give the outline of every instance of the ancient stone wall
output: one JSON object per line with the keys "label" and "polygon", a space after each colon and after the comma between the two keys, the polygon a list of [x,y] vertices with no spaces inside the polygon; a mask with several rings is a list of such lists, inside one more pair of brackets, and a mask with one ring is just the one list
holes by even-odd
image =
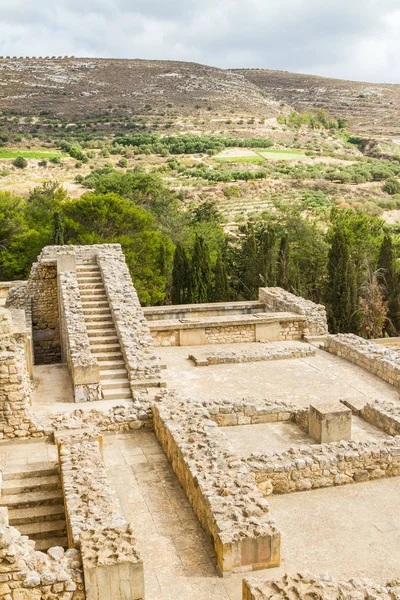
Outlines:
{"label": "ancient stone wall", "polygon": [[400,436],[380,443],[366,441],[362,442],[344,442],[306,446],[281,453],[254,453],[245,461],[254,474],[259,488],[264,494],[281,494],[318,488],[335,486],[387,477],[400,476]]}
{"label": "ancient stone wall", "polygon": [[202,526],[214,544],[219,572],[224,575],[231,572],[278,566],[280,559],[280,535],[270,518],[268,511],[268,504],[256,488],[255,481],[247,466],[234,454],[230,451],[225,437],[202,403],[175,396],[170,393],[163,393],[153,407],[155,432]]}
{"label": "ancient stone wall", "polygon": [[35,552],[35,542],[22,535],[17,529],[0,523],[0,600],[85,600],[82,566],[79,551],[71,548],[65,552],[63,548],[57,547],[50,548],[47,553]]}
{"label": "ancient stone wall", "polygon": [[361,415],[364,419],[380,429],[393,436],[400,436],[400,407],[391,402],[380,401],[378,400],[373,403],[367,403],[361,411]]}
{"label": "ancient stone wall", "polygon": [[307,337],[325,336],[328,332],[327,320],[325,307],[314,303],[298,296],[296,296],[278,287],[273,288],[260,288],[259,293],[259,298],[260,302],[264,303],[266,312],[291,312],[303,315],[306,319],[304,334]]}
{"label": "ancient stone wall", "polygon": [[137,545],[132,526],[127,523],[122,513],[117,495],[108,482],[105,465],[102,458],[98,439],[94,439],[95,433],[85,435],[65,436],[60,435],[57,439],[66,514],[67,530],[69,545],[81,549],[86,589],[86,600],[144,600],[144,583],[143,564]]}
{"label": "ancient stone wall", "polygon": [[63,359],[68,365],[74,387],[75,402],[80,402],[101,400],[102,396],[98,362],[92,354],[83,311],[76,273],[71,271],[58,274],[59,288],[60,322],[62,351]]}
{"label": "ancient stone wall", "polygon": [[348,581],[337,581],[328,575],[319,576],[308,574],[299,574],[291,575],[285,574],[282,578],[271,580],[243,581],[243,600],[291,600],[295,598],[299,600],[347,600],[393,600],[400,597],[400,580],[394,580],[386,584],[377,583],[367,579],[352,579]]}
{"label": "ancient stone wall", "polygon": [[240,401],[233,402],[228,399],[214,400],[203,404],[210,418],[216,422],[221,427],[254,424],[293,421],[297,418],[298,413],[306,413],[308,418],[308,410],[296,406],[283,401],[270,401],[266,400],[261,403],[250,398],[247,398]]}
{"label": "ancient stone wall", "polygon": [[19,438],[42,435],[43,429],[35,420],[30,410],[31,396],[31,385],[27,368],[25,335],[20,331],[16,334],[16,327],[10,311],[6,309],[0,309],[0,439],[7,438]]}
{"label": "ancient stone wall", "polygon": [[299,342],[292,342],[291,346],[271,343],[260,344],[258,348],[251,345],[249,349],[240,347],[238,350],[228,349],[227,350],[221,349],[215,352],[208,350],[199,350],[191,353],[188,358],[193,361],[196,366],[207,366],[219,364],[226,364],[254,362],[287,359],[294,359],[307,357],[315,355],[316,351],[313,346]]}
{"label": "ancient stone wall", "polygon": [[59,319],[58,295],[57,284],[57,268],[56,264],[47,263],[39,257],[38,263],[33,264],[27,285],[28,292],[32,303],[32,323],[35,360],[36,364],[48,364],[61,362],[61,353]]}
{"label": "ancient stone wall", "polygon": [[353,334],[329,335],[324,344],[325,350],[363,368],[387,382],[400,388],[400,355],[398,352],[359,337]]}

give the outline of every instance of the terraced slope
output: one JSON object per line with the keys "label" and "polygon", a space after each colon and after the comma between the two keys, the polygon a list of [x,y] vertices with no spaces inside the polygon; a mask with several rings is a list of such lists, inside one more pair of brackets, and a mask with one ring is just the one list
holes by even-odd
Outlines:
{"label": "terraced slope", "polygon": [[266,93],[271,100],[290,105],[300,112],[308,110],[325,109],[332,117],[343,117],[349,122],[351,130],[366,135],[384,135],[389,137],[400,135],[400,85],[394,84],[375,84],[342,80],[316,76],[261,69],[233,69],[233,73],[244,76],[247,80]]}

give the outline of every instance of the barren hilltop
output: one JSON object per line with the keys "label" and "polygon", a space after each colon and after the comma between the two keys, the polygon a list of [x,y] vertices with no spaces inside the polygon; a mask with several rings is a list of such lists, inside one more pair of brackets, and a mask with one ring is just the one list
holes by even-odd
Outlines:
{"label": "barren hilltop", "polygon": [[353,131],[372,136],[380,135],[392,137],[400,134],[400,85],[356,82],[278,71],[258,69],[238,69],[226,70],[189,62],[142,60],[66,58],[0,58],[0,109],[7,110],[14,107],[31,114],[47,110],[55,115],[69,117],[83,117],[108,107],[128,109],[138,113],[148,110],[163,111],[167,114],[192,114],[194,110],[206,110],[274,116],[286,105],[300,111],[324,109],[333,117],[345,117]]}

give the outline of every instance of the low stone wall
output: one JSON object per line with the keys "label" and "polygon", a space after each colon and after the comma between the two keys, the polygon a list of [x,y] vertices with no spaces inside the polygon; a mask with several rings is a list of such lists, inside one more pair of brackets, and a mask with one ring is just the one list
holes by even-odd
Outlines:
{"label": "low stone wall", "polygon": [[107,479],[106,468],[101,455],[99,442],[93,434],[58,437],[58,448],[66,515],[68,541],[69,545],[81,549],[86,588],[86,600],[119,600],[123,598],[130,600],[144,600],[144,582],[143,565],[138,549],[132,526],[126,522],[120,507],[118,498]]}
{"label": "low stone wall", "polygon": [[0,525],[0,600],[85,600],[82,568],[80,552],[74,549],[70,549],[65,552],[61,547],[50,548],[47,553],[35,552],[35,542],[30,540],[13,527],[5,525]]}
{"label": "low stone wall", "polygon": [[376,376],[393,385],[400,389],[400,354],[396,351],[374,343],[373,341],[366,340],[353,334],[339,334],[328,336],[325,342],[324,349],[330,353],[338,356],[365,369]]}
{"label": "low stone wall", "polygon": [[101,271],[104,284],[124,358],[133,391],[136,383],[161,381],[161,369],[159,361],[154,351],[154,343],[134,286],[120,245],[105,245],[97,251],[97,261]]}
{"label": "low stone wall", "polygon": [[324,306],[316,304],[303,298],[290,293],[278,287],[271,288],[260,288],[259,293],[259,299],[265,306],[265,311],[278,312],[291,312],[296,313],[305,317],[305,322],[304,335],[307,337],[317,337],[327,335],[328,331],[326,311]]}
{"label": "low stone wall", "polygon": [[374,404],[368,403],[366,404],[361,411],[361,415],[364,419],[388,434],[394,436],[400,436],[400,406],[390,402],[376,400]]}
{"label": "low stone wall", "polygon": [[261,341],[268,341],[299,340],[303,338],[305,317],[286,313],[275,314],[269,313],[259,313],[255,315],[245,315],[191,318],[179,320],[169,319],[164,321],[158,320],[149,322],[150,331],[156,346],[183,346],[213,344],[242,343]]}
{"label": "low stone wall", "polygon": [[299,343],[288,346],[270,343],[260,344],[260,348],[256,348],[235,350],[220,350],[216,352],[198,352],[189,354],[188,358],[194,362],[195,366],[207,366],[219,364],[224,364],[254,362],[289,359],[295,359],[307,357],[315,355],[316,351],[313,347],[303,343]]}
{"label": "low stone wall", "polygon": [[367,579],[356,578],[349,581],[337,581],[328,575],[319,576],[308,574],[299,574],[291,575],[285,574],[282,578],[273,580],[255,581],[244,580],[242,600],[291,600],[295,598],[299,600],[351,600],[393,600],[400,597],[400,580],[395,580],[383,585]]}
{"label": "low stone wall", "polygon": [[380,443],[372,442],[344,442],[306,446],[281,453],[254,453],[245,461],[255,476],[258,487],[265,495],[286,493],[335,486],[387,477],[400,476],[400,436]]}
{"label": "low stone wall", "polygon": [[236,302],[222,302],[176,305],[159,306],[151,307],[143,307],[143,313],[148,321],[173,319],[198,318],[216,316],[220,316],[246,314],[251,314],[264,312],[264,306],[261,302],[255,301],[240,301]]}
{"label": "low stone wall", "polygon": [[64,362],[67,362],[73,383],[75,400],[77,402],[95,401],[102,399],[102,393],[100,381],[99,365],[96,359],[92,354],[83,311],[76,273],[75,271],[59,272],[58,279],[60,314],[60,322],[62,346],[62,355]]}
{"label": "low stone wall", "polygon": [[9,282],[1,281],[0,284],[0,298],[2,299],[7,298],[11,289],[18,285],[26,283],[25,281],[20,280],[16,280],[14,281],[7,281]]}
{"label": "low stone wall", "polygon": [[219,572],[222,576],[234,571],[242,571],[277,566],[280,561],[280,535],[270,518],[268,511],[268,504],[257,489],[253,475],[243,462],[230,451],[225,437],[213,420],[203,404],[165,392],[153,405],[154,427],[157,436],[203,528],[214,544]]}
{"label": "low stone wall", "polygon": [[216,422],[221,427],[254,424],[290,421],[295,421],[299,413],[306,413],[308,418],[308,409],[301,408],[283,401],[265,400],[262,402],[248,398],[242,400],[233,402],[227,399],[215,400],[203,404],[206,409],[210,418]]}

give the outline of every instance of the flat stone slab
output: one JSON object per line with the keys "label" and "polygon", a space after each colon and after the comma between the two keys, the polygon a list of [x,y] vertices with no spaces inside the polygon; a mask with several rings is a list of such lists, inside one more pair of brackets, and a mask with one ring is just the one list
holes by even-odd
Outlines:
{"label": "flat stone slab", "polygon": [[241,363],[288,359],[295,359],[307,357],[315,355],[316,351],[311,345],[298,342],[294,342],[289,345],[280,343],[261,342],[259,348],[255,348],[253,344],[250,348],[241,348],[237,350],[199,351],[189,354],[188,358],[194,362],[195,366],[207,366],[219,364]]}

